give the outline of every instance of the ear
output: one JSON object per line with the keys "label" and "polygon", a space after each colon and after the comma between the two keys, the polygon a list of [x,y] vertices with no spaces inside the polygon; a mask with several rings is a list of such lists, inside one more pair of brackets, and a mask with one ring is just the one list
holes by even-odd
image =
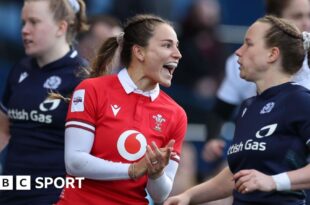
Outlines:
{"label": "ear", "polygon": [[143,62],[145,58],[145,52],[143,47],[137,45],[133,45],[132,50],[133,55],[141,62]]}
{"label": "ear", "polygon": [[58,24],[58,29],[56,34],[58,38],[59,37],[65,35],[68,29],[68,25],[67,21],[61,20],[63,21],[59,21]]}
{"label": "ear", "polygon": [[276,61],[280,56],[280,51],[278,47],[272,47],[269,52],[268,55],[268,63],[272,63]]}

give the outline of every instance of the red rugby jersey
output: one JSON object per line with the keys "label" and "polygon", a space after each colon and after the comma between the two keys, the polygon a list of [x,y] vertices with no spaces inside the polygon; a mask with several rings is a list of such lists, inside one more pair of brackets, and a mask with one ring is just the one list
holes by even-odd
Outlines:
{"label": "red rugby jersey", "polygon": [[[181,149],[187,126],[187,118],[183,109],[173,100],[158,87],[149,93],[140,94],[135,91],[134,86],[126,70],[122,70],[118,75],[112,75],[84,80],[76,89],[73,95],[68,112],[66,127],[76,127],[93,132],[95,136],[94,143],[91,152],[92,155],[107,160],[116,162],[131,163],[138,160],[144,156],[146,149],[146,145],[154,141],[158,147],[163,147],[168,143],[170,139],[175,139],[174,150],[178,155],[172,159],[179,162]],[[130,180],[108,180],[104,181],[85,179],[82,185],[82,189],[65,189],[59,204],[107,204],[111,205],[122,204],[131,204],[144,205],[148,204],[145,189],[147,181],[146,176],[136,181]]]}

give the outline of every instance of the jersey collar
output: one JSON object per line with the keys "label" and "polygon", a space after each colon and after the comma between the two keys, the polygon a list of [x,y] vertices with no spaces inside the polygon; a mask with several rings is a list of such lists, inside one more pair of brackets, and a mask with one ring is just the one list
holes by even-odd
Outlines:
{"label": "jersey collar", "polygon": [[[78,52],[76,50],[72,49],[70,49],[68,53],[67,53],[62,57],[45,65],[42,67],[41,68],[44,68],[44,71],[47,70],[58,68],[62,68],[67,65],[72,65],[72,61],[76,61],[77,58],[75,57],[78,57]],[[40,68],[37,62],[35,58],[32,58],[33,66],[36,69]]]}
{"label": "jersey collar", "polygon": [[118,77],[122,86],[127,94],[134,93],[140,94],[146,96],[146,97],[150,97],[151,101],[153,101],[159,96],[160,90],[158,83],[155,88],[153,90],[147,91],[143,91],[139,89],[138,88],[132,80],[129,75],[126,68],[124,68],[118,73]]}

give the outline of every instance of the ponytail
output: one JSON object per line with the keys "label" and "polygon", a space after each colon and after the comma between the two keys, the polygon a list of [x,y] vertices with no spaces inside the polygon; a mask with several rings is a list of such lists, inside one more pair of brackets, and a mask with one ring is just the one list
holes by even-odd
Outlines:
{"label": "ponytail", "polygon": [[91,68],[89,75],[89,77],[96,77],[104,75],[109,74],[112,72],[113,62],[114,59],[119,46],[118,47],[117,37],[110,37],[102,44],[98,51],[97,55],[95,59],[92,63]]}
{"label": "ponytail", "polygon": [[86,9],[86,5],[85,5],[84,1],[80,0],[78,0],[79,6],[80,4],[80,8],[79,10],[76,14],[77,21],[76,24],[76,32],[84,32],[88,30],[89,29],[89,25],[87,23]]}

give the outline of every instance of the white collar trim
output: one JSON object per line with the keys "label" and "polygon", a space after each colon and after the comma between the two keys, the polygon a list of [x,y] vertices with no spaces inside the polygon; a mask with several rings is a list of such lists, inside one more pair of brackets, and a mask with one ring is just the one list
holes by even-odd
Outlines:
{"label": "white collar trim", "polygon": [[158,97],[160,92],[160,88],[158,84],[156,86],[153,90],[148,91],[144,91],[140,90],[132,80],[130,77],[126,68],[124,68],[118,73],[118,77],[122,86],[127,94],[134,93],[140,94],[151,98],[151,101],[153,101]]}

